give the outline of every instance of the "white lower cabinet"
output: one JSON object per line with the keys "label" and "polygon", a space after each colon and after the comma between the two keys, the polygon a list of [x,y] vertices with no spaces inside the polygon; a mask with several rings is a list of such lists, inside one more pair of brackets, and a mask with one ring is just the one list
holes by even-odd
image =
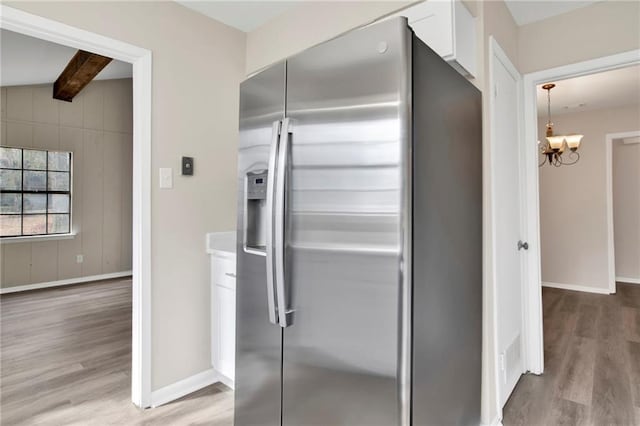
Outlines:
{"label": "white lower cabinet", "polygon": [[212,334],[211,362],[214,369],[220,376],[220,381],[233,388],[235,368],[235,342],[236,280],[235,276],[236,268],[235,255],[229,254],[219,254],[213,253],[211,257],[211,304],[212,308],[211,317],[212,322],[211,326]]}

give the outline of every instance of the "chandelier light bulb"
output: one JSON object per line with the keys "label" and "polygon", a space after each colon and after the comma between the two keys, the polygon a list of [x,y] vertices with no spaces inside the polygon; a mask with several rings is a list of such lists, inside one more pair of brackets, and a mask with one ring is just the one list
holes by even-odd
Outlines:
{"label": "chandelier light bulb", "polygon": [[565,136],[565,139],[569,148],[573,151],[577,150],[579,148],[583,135],[579,134],[573,134]]}
{"label": "chandelier light bulb", "polygon": [[562,149],[565,138],[564,136],[550,136],[546,138],[549,143],[551,149],[555,151],[559,151]]}

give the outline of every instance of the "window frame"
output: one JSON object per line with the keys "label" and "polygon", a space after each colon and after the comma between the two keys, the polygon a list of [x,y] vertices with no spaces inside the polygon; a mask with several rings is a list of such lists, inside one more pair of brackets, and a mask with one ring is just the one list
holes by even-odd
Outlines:
{"label": "window frame", "polygon": [[[20,213],[0,213],[3,216],[20,216],[20,234],[12,235],[0,235],[0,241],[6,241],[14,239],[51,238],[73,235],[73,152],[61,150],[53,150],[25,147],[5,146],[3,144],[0,148],[15,149],[20,149],[21,168],[12,168],[0,166],[0,170],[20,171],[20,190],[4,190],[0,188],[0,194],[17,194],[21,196],[20,207]],[[45,172],[45,190],[24,190],[24,179],[25,171]],[[25,169],[24,158],[24,150],[30,151],[45,152],[45,169]],[[25,216],[40,216],[45,215],[45,233],[32,234],[24,233],[24,220]],[[25,213],[25,194],[41,194],[45,196],[45,204],[43,213]],[[67,154],[69,158],[69,171],[49,170],[49,153],[60,153]],[[68,174],[69,183],[67,191],[49,189],[49,172],[64,173]],[[50,195],[67,195],[69,199],[68,213],[57,213],[49,211],[50,200]],[[49,232],[49,215],[68,215],[68,229],[63,232]]]}

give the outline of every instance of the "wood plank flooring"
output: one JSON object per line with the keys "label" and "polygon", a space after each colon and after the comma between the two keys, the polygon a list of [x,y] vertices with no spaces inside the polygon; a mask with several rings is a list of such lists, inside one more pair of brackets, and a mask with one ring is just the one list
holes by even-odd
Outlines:
{"label": "wood plank flooring", "polygon": [[0,296],[0,422],[3,426],[16,425],[189,425],[200,424],[228,426],[233,422],[233,393],[223,385],[213,385],[164,406],[147,410],[137,409],[130,400],[131,336],[131,280],[113,280],[88,284],[4,295]]}
{"label": "wood plank flooring", "polygon": [[[233,394],[224,385],[214,385],[159,408],[141,411],[130,403],[131,280],[115,280],[91,284],[4,295],[0,297],[0,424],[7,425],[183,425],[191,424],[231,425],[233,416]],[[545,348],[545,372],[542,376],[528,375],[522,377],[504,410],[503,425],[640,425],[640,287],[618,283],[618,293],[613,296],[574,292],[548,288],[543,289]]]}
{"label": "wood plank flooring", "polygon": [[526,375],[521,378],[504,409],[503,416],[503,425],[640,425],[640,286],[618,283],[616,295],[602,295],[547,288],[543,288],[544,339],[545,372],[542,376]]}

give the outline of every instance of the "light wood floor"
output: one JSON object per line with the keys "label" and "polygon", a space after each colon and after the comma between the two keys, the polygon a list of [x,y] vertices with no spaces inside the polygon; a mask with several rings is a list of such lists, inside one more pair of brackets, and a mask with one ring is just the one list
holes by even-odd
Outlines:
{"label": "light wood floor", "polygon": [[640,425],[640,286],[617,283],[616,295],[601,295],[544,288],[543,294],[545,357],[545,372],[542,376],[526,375],[521,378],[504,409],[503,425]]}
{"label": "light wood floor", "polygon": [[223,385],[214,385],[159,408],[139,411],[130,401],[131,335],[131,280],[115,280],[82,285],[4,295],[0,297],[0,397],[0,422],[3,426],[14,425],[213,425],[232,425],[233,401],[232,392]]}

